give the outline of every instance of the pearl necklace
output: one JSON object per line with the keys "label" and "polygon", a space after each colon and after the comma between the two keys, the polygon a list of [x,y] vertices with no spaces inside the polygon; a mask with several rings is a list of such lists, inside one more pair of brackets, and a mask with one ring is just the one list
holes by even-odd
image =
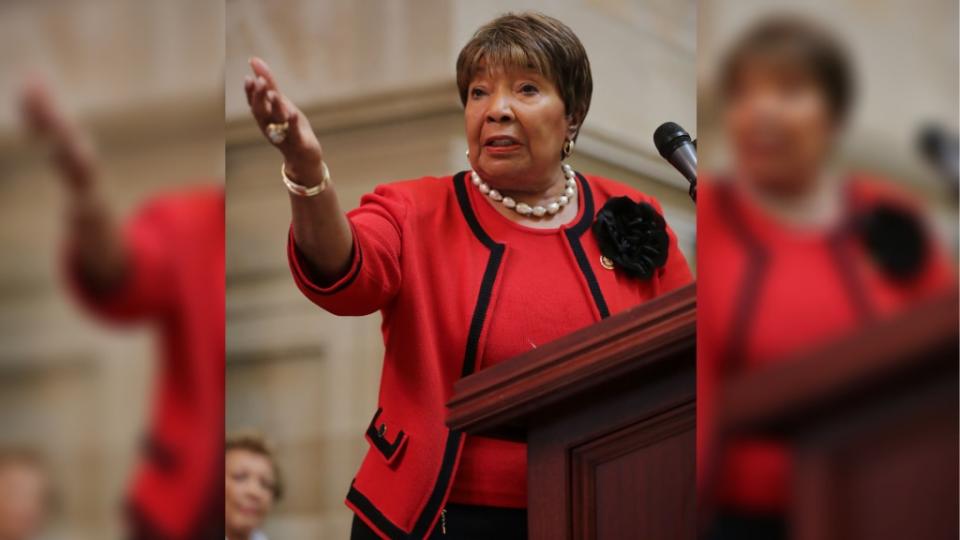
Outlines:
{"label": "pearl necklace", "polygon": [[511,209],[521,215],[526,216],[532,215],[536,217],[541,217],[548,214],[553,215],[557,213],[565,206],[575,199],[577,192],[577,184],[574,171],[567,163],[561,165],[566,180],[565,193],[545,206],[539,205],[531,206],[522,202],[516,202],[513,198],[503,195],[483,181],[476,172],[471,170],[471,179],[473,184],[478,187],[479,191],[494,201],[503,204],[506,208]]}

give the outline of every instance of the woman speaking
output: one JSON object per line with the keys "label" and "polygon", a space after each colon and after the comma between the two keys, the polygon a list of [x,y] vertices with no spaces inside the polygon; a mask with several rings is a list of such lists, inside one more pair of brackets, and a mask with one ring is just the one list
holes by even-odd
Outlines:
{"label": "woman speaking", "polygon": [[283,156],[280,177],[290,193],[292,220],[288,243],[289,262],[296,284],[309,299],[332,314],[355,316],[381,311],[385,353],[378,408],[365,434],[371,446],[347,495],[347,504],[355,513],[352,538],[522,538],[526,536],[526,458],[525,445],[465,435],[445,427],[445,406],[456,380],[691,282],[691,274],[656,200],[609,179],[579,174],[563,162],[571,153],[590,104],[593,80],[584,46],[565,24],[538,13],[503,15],[479,29],[458,55],[456,77],[462,103],[470,170],[451,176],[429,177],[381,185],[353,211],[343,214],[321,147],[306,117],[280,90],[266,63],[254,57],[245,85],[249,105],[262,132]]}
{"label": "woman speaking", "polygon": [[720,63],[718,77],[722,124],[732,154],[728,173],[700,176],[698,207],[698,259],[705,271],[698,284],[698,374],[698,415],[701,512],[707,499],[717,507],[709,538],[716,540],[751,538],[779,539],[789,537],[787,518],[794,482],[792,451],[783,440],[772,438],[718,438],[713,430],[715,398],[721,381],[793,360],[793,355],[847,335],[862,325],[893,315],[922,300],[942,293],[956,281],[948,259],[924,224],[920,207],[898,188],[869,174],[842,171],[834,155],[854,104],[854,66],[844,45],[818,22],[780,14],[760,21],[737,40]]}

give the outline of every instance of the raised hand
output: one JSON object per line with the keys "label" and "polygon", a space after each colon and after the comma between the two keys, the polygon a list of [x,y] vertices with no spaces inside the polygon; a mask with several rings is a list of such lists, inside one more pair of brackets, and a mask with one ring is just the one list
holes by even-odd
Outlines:
{"label": "raised hand", "polygon": [[26,82],[21,93],[21,110],[27,129],[52,146],[54,162],[67,189],[67,232],[80,279],[92,291],[107,291],[121,282],[126,268],[126,252],[117,226],[97,183],[97,167],[98,159],[90,136],[68,117],[59,107],[47,85],[36,76]]}
{"label": "raised hand", "polygon": [[[283,154],[285,173],[288,179],[306,188],[322,185],[324,181],[322,148],[305,116],[279,89],[272,73],[264,61],[253,56],[249,63],[254,74],[245,78],[244,86],[251,111],[265,137]],[[296,243],[310,264],[311,271],[319,282],[332,280],[346,272],[350,264],[353,247],[352,232],[331,184],[327,183],[327,188],[314,195],[306,196],[292,192],[290,196],[293,232]],[[282,138],[270,137],[279,133],[284,134]]]}
{"label": "raised hand", "polygon": [[21,110],[26,127],[35,135],[51,144],[54,159],[64,181],[73,191],[80,192],[88,190],[95,180],[97,159],[91,138],[65,115],[56,102],[46,84],[38,77],[32,77],[24,84],[21,94]]}
{"label": "raised hand", "polygon": [[264,136],[283,154],[288,175],[298,183],[308,186],[318,184],[321,180],[322,148],[305,115],[285,96],[279,90],[274,77],[266,63],[257,57],[252,57],[249,62],[253,73],[245,78],[244,87],[251,111]]}

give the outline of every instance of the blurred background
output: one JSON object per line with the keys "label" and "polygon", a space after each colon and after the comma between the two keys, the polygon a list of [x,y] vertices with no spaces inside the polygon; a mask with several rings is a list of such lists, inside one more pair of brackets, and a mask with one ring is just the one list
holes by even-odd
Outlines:
{"label": "blurred background", "polygon": [[[699,171],[714,198],[702,196],[699,203],[700,276],[698,294],[698,452],[700,517],[708,538],[831,539],[956,538],[958,438],[957,164],[958,100],[958,2],[949,0],[918,3],[895,0],[737,1],[698,1],[698,97]],[[855,86],[847,118],[842,95],[847,55]],[[911,263],[910,271],[897,275],[879,254],[881,243],[889,256]],[[877,214],[901,207],[903,213],[879,233]],[[736,62],[722,64],[731,50]]]}
{"label": "blurred background", "polygon": [[0,298],[0,447],[27,448],[44,457],[56,498],[55,517],[47,538],[96,539],[117,538],[123,491],[142,441],[156,353],[150,327],[116,331],[91,320],[67,294],[63,282],[62,253],[64,196],[47,152],[22,131],[17,96],[28,74],[40,74],[68,113],[94,134],[101,156],[103,190],[121,218],[152,192],[223,177],[223,99],[224,9],[223,2],[85,0],[0,3]]}
{"label": "blurred background", "polygon": [[699,165],[702,170],[715,171],[728,164],[727,146],[721,131],[720,105],[716,78],[719,59],[734,40],[753,24],[771,15],[792,14],[812,19],[841,40],[852,57],[857,86],[852,113],[837,157],[840,164],[852,169],[875,173],[888,180],[896,182],[929,204],[930,215],[943,239],[951,245],[956,244],[956,195],[948,192],[947,185],[919,150],[918,141],[925,126],[936,126],[956,136],[958,128],[958,3],[950,0],[925,1],[922,6],[901,0],[878,0],[866,2],[858,0],[742,0],[735,2],[702,0],[698,3],[697,58],[698,110],[697,125],[700,135]]}
{"label": "blurred background", "polygon": [[506,11],[539,10],[568,24],[583,42],[591,62],[595,87],[591,107],[571,161],[576,170],[624,181],[658,198],[688,260],[694,265],[695,210],[684,179],[657,154],[651,134],[664,121],[675,121],[696,135],[695,1],[564,0],[545,2],[435,0],[350,2],[346,0],[280,1],[228,0],[226,77],[227,257],[227,432],[254,428],[274,441],[288,493],[265,528],[271,538],[346,538],[352,514],[342,502],[367,446],[362,435],[376,406],[382,355],[379,314],[358,318],[334,317],[304,299],[290,277],[284,250],[290,217],[288,196],[280,181],[280,154],[266,143],[249,114],[242,86],[249,56],[261,56],[274,72],[280,89],[307,114],[324,148],[324,155],[344,206],[351,209],[379,183],[428,175],[449,175],[466,169],[463,113],[455,83],[455,61],[460,49],[479,26]]}

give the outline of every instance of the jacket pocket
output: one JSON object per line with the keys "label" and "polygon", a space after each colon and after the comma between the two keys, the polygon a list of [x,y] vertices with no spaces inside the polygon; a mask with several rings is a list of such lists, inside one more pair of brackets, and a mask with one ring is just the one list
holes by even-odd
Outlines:
{"label": "jacket pocket", "polygon": [[151,432],[144,437],[142,441],[142,452],[147,462],[160,471],[164,473],[174,473],[179,467],[180,463],[175,451],[170,445],[160,439],[159,434]]}
{"label": "jacket pocket", "polygon": [[385,422],[378,425],[377,421],[382,414],[384,408],[380,407],[377,411],[367,428],[365,436],[367,440],[383,457],[388,465],[393,463],[400,454],[408,439],[407,434],[401,429],[396,433],[391,442],[391,433],[393,430],[389,428]]}

